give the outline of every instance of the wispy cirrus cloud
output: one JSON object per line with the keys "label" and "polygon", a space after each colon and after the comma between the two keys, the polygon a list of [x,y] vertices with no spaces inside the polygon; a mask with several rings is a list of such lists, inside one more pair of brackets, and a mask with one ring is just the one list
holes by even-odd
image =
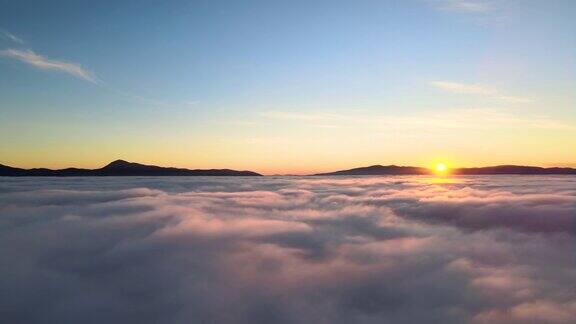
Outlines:
{"label": "wispy cirrus cloud", "polygon": [[487,1],[477,0],[444,0],[439,2],[438,8],[442,10],[454,11],[465,12],[487,12],[493,10],[493,5]]}
{"label": "wispy cirrus cloud", "polygon": [[44,70],[49,70],[63,72],[83,80],[94,83],[99,83],[99,81],[93,73],[83,68],[80,64],[76,63],[49,59],[30,50],[24,50],[12,48],[0,51],[0,56],[14,59],[25,63],[37,68]]}
{"label": "wispy cirrus cloud", "polygon": [[465,84],[456,82],[446,81],[434,81],[430,83],[435,87],[442,90],[449,92],[463,94],[467,94],[490,95],[495,95],[496,91],[490,88],[478,85],[472,84]]}
{"label": "wispy cirrus cloud", "polygon": [[509,128],[552,129],[559,130],[574,129],[574,126],[545,116],[535,115],[530,116],[518,115],[502,109],[484,108],[474,108],[472,109],[446,109],[432,113],[416,116],[390,116],[382,115],[360,116],[356,114],[340,114],[317,112],[294,112],[270,111],[260,114],[264,118],[290,121],[302,123],[308,123],[312,126],[325,125],[332,127],[355,127],[396,130],[434,129],[438,130],[461,129],[478,129]]}
{"label": "wispy cirrus cloud", "polygon": [[462,21],[486,27],[493,27],[500,26],[507,23],[512,15],[516,14],[511,10],[511,5],[510,1],[494,0],[428,0],[430,4],[435,10],[456,15],[464,19]]}
{"label": "wispy cirrus cloud", "polygon": [[25,43],[24,40],[12,33],[5,30],[0,30],[0,38],[2,38],[10,41],[16,43],[20,44],[24,44]]}
{"label": "wispy cirrus cloud", "polygon": [[261,116],[268,118],[277,119],[295,120],[310,121],[322,121],[334,119],[339,119],[345,117],[340,114],[328,113],[320,113],[316,112],[308,113],[293,112],[279,111],[267,111],[261,113]]}
{"label": "wispy cirrus cloud", "polygon": [[513,96],[503,95],[497,90],[493,88],[481,85],[475,84],[469,84],[457,82],[449,81],[434,81],[429,83],[436,88],[448,92],[458,94],[464,94],[485,96],[502,101],[510,103],[530,103],[534,101],[532,99]]}

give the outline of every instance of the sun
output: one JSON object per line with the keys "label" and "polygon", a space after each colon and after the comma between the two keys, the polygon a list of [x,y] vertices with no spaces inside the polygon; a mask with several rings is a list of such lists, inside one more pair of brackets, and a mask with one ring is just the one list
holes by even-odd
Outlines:
{"label": "sun", "polygon": [[437,163],[435,166],[435,168],[436,172],[441,174],[446,172],[447,171],[447,167],[446,164],[442,163]]}

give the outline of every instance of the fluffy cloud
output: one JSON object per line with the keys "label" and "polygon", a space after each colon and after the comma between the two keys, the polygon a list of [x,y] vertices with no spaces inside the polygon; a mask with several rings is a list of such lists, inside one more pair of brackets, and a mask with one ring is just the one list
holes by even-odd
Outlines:
{"label": "fluffy cloud", "polygon": [[533,319],[540,323],[572,323],[576,315],[574,255],[576,202],[575,178],[569,177],[462,177],[442,181],[421,177],[377,177],[341,178],[311,177],[247,179],[203,178],[8,179],[0,184],[0,311],[4,320],[11,323],[124,323],[128,322],[151,323],[459,323],[524,323]]}

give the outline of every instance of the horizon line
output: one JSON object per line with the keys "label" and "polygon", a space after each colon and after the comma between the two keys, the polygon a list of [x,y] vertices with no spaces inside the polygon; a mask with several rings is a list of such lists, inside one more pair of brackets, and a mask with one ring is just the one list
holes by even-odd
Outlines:
{"label": "horizon line", "polygon": [[[41,169],[54,170],[77,169],[95,170],[103,168],[112,163],[120,161],[130,163],[167,168],[173,168],[193,170],[223,170],[246,171],[256,172],[264,176],[310,176],[331,173],[378,166],[389,167],[395,167],[416,168],[425,169],[433,171],[434,167],[414,165],[396,164],[397,163],[387,164],[383,164],[379,163],[352,167],[344,167],[338,170],[326,171],[320,171],[308,173],[300,173],[296,172],[292,173],[261,173],[255,170],[249,169],[238,169],[231,167],[209,168],[185,167],[167,165],[152,164],[148,164],[148,162],[136,162],[123,159],[115,159],[99,167],[91,168],[70,166],[57,168],[37,167],[26,168],[5,164],[0,162],[0,166],[1,166],[26,170]],[[576,164],[562,164],[551,166],[531,165],[521,164],[506,163],[502,164],[496,164],[472,166],[450,166],[446,169],[450,170],[484,168],[507,166],[524,167],[530,167],[548,169],[561,168],[576,169]]]}

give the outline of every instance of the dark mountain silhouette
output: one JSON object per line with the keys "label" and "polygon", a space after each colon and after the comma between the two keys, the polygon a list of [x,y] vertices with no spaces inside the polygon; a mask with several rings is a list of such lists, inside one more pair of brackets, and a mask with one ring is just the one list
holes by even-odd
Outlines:
{"label": "dark mountain silhouette", "polygon": [[[547,168],[528,166],[503,165],[499,166],[484,167],[472,168],[458,168],[450,170],[450,174],[465,175],[492,175],[501,174],[540,175],[567,174],[572,174],[576,175],[576,169],[572,168],[561,168],[555,167],[551,168]],[[314,174],[318,176],[328,175],[332,176],[337,175],[427,175],[434,174],[433,170],[425,168],[389,165],[390,166],[374,165],[373,166],[356,168],[352,169],[326,173]]]}
{"label": "dark mountain silhouette", "polygon": [[[167,167],[162,167],[151,165],[147,165],[121,160],[116,160],[101,168],[97,169],[65,168],[56,170],[43,168],[24,169],[12,167],[0,164],[0,176],[125,176],[260,176],[262,175],[251,171],[241,171],[226,169],[191,169]],[[456,168],[450,170],[450,174],[461,175],[491,175],[504,174],[537,175],[571,174],[576,176],[576,169],[555,167],[548,168],[528,166],[502,165],[498,166],[471,168]],[[363,167],[326,173],[313,174],[317,176],[360,175],[428,175],[435,173],[430,169],[418,167],[390,165],[386,166],[378,165]]]}
{"label": "dark mountain silhouette", "polygon": [[194,169],[194,170],[182,168],[162,167],[129,162],[122,160],[116,160],[99,169],[90,169],[70,168],[53,170],[44,168],[24,169],[11,167],[0,164],[0,176],[260,176],[262,175],[251,171],[239,171],[227,169]]}
{"label": "dark mountain silhouette", "polygon": [[17,168],[16,168],[0,164],[0,175],[5,176],[21,176],[26,174],[24,173],[28,170]]}
{"label": "dark mountain silhouette", "polygon": [[314,174],[319,176],[322,175],[418,175],[431,174],[431,170],[425,168],[404,166],[388,165],[389,166],[376,165],[372,165],[374,166],[363,167],[346,170],[339,171],[326,173]]}
{"label": "dark mountain silhouette", "polygon": [[473,168],[462,168],[451,170],[452,174],[472,175],[493,174],[521,174],[525,175],[534,174],[576,174],[576,169],[572,168],[564,168],[554,167],[548,168],[528,166],[504,165],[487,167]]}

